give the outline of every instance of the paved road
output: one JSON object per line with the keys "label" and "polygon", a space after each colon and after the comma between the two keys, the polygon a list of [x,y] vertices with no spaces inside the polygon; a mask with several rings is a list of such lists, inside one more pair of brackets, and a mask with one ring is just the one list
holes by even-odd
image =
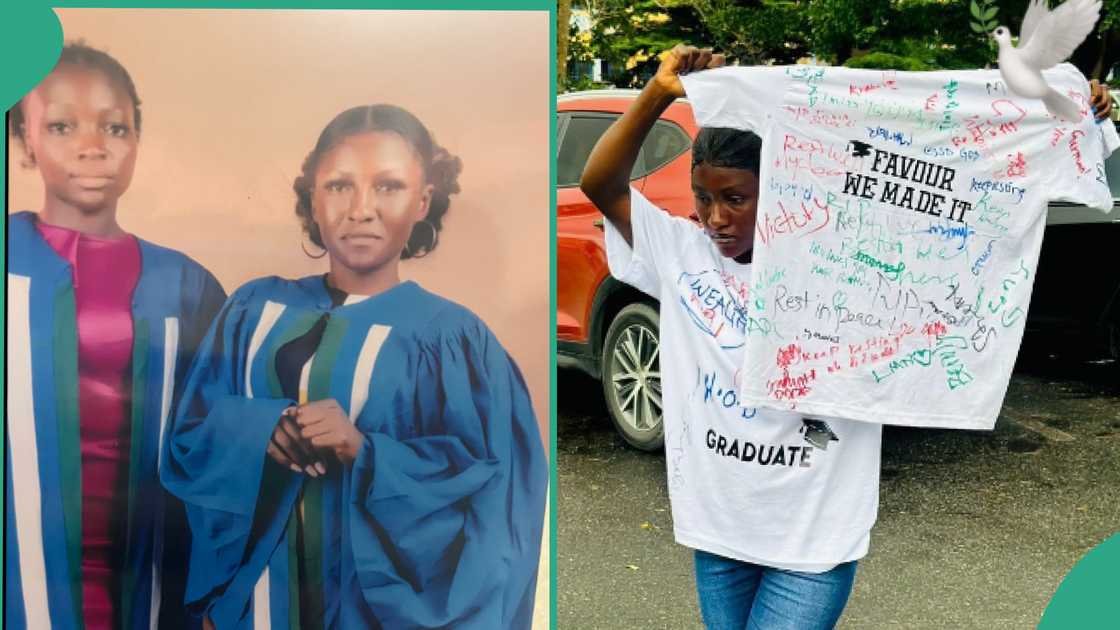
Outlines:
{"label": "paved road", "polygon": [[[1120,529],[1120,366],[1035,352],[1028,344],[1010,385],[1003,412],[994,433],[887,428],[884,436],[880,515],[872,534],[871,552],[861,564],[855,590],[839,627],[845,629],[1033,629],[1059,582],[1082,555]],[[631,450],[615,435],[604,413],[598,382],[562,369],[558,379],[558,629],[700,628],[689,551],[673,542],[662,455]]]}

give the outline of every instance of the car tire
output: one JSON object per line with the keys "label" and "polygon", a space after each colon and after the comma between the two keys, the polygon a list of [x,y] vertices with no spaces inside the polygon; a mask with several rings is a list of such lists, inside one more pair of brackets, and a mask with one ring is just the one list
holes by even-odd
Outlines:
{"label": "car tire", "polygon": [[609,415],[616,429],[628,444],[643,451],[658,451],[663,445],[662,400],[659,361],[659,315],[656,307],[647,303],[636,302],[623,307],[614,318],[607,331],[600,359],[602,388]]}

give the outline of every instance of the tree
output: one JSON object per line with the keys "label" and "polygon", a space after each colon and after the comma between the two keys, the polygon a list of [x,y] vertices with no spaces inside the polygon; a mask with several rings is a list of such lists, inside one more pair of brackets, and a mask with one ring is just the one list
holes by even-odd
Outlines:
{"label": "tree", "polygon": [[568,54],[571,14],[571,0],[559,0],[557,7],[557,24],[556,28],[558,40],[557,45],[557,90],[562,92],[567,82]]}
{"label": "tree", "polygon": [[1074,53],[1071,60],[1088,78],[1104,81],[1111,71],[1115,70],[1120,58],[1120,0],[1104,0],[1101,12],[1101,19],[1093,34]]}
{"label": "tree", "polygon": [[778,63],[783,64],[794,63],[800,58],[810,54],[804,27],[808,2],[763,0],[745,2],[741,0],[693,0],[692,3],[711,35],[710,41],[705,43],[727,54],[732,61],[743,64]]}
{"label": "tree", "polygon": [[591,21],[591,35],[587,42],[577,42],[571,38],[569,60],[602,59],[605,63],[605,79],[619,86],[630,87],[639,86],[654,73],[659,62],[658,54],[681,42],[709,45],[711,38],[689,0],[578,0],[574,5],[587,12]]}
{"label": "tree", "polygon": [[810,29],[810,42],[815,52],[834,59],[839,64],[851,57],[856,48],[866,49],[880,38],[889,27],[892,5],[891,0],[814,0],[808,3],[807,13]]}
{"label": "tree", "polygon": [[[972,0],[636,0],[576,0],[591,15],[591,36],[578,46],[570,42],[568,60],[598,58],[607,62],[607,79],[619,86],[639,86],[656,69],[658,53],[680,42],[711,47],[727,54],[732,62],[744,64],[792,63],[813,55],[827,63],[899,69],[961,69],[994,66],[996,58],[987,33],[975,33],[969,22],[977,21],[970,10]],[[1120,59],[1120,0],[1104,0],[1101,21],[1093,34],[1071,59],[1089,78],[1103,79]],[[990,0],[983,4],[984,26],[994,21],[1017,31],[1029,0]]]}

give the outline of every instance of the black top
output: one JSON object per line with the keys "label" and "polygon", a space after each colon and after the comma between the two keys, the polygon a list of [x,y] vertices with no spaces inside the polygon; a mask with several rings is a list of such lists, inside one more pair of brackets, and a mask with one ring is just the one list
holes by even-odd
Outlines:
{"label": "black top", "polygon": [[[330,317],[330,313],[326,311],[306,333],[288,342],[277,351],[276,358],[277,377],[284,397],[299,401],[300,376],[304,366],[318,348]],[[328,285],[324,274],[323,282],[331,298],[333,308],[344,303],[349,295]]]}

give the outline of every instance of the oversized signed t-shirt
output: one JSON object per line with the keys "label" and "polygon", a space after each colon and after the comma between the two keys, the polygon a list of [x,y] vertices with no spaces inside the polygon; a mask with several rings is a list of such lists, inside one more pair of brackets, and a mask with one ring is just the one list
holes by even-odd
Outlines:
{"label": "oversized signed t-shirt", "polygon": [[818,573],[866,555],[877,512],[882,426],[862,422],[808,420],[793,412],[759,409],[739,404],[736,393],[745,337],[755,322],[746,300],[772,278],[722,255],[698,224],[680,217],[673,217],[631,189],[632,248],[609,221],[606,225],[606,246],[611,274],[659,300],[661,386],[668,488],[677,543],[729,558],[784,569]]}
{"label": "oversized signed t-shirt", "polygon": [[1096,125],[1088,104],[1089,85],[1072,65],[1064,64],[1044,73],[1050,84],[1082,106],[1083,120],[1074,123],[1050,117],[1040,101],[1018,97],[1005,88],[997,71],[884,72],[833,67],[728,67],[682,77],[699,126],[752,129],[764,139],[753,266],[771,281],[750,295],[751,326],[747,333],[739,401],[742,405],[794,409],[805,415],[915,426],[985,429],[994,427],[1019,347],[1041,245],[1048,200],[1067,200],[1107,210],[1113,206],[1102,163],[1119,141],[1110,123]]}

